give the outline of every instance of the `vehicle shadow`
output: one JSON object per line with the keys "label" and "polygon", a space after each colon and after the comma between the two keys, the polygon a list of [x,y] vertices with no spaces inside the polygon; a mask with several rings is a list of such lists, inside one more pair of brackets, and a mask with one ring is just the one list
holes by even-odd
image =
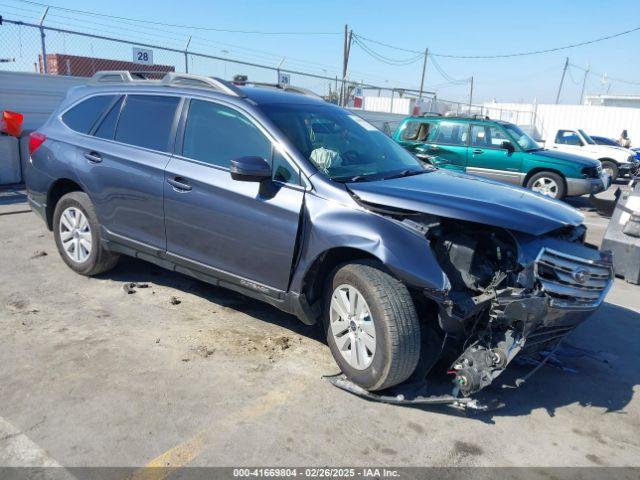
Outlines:
{"label": "vehicle shadow", "polygon": [[[635,386],[640,385],[640,370],[636,368],[640,361],[640,348],[637,343],[640,333],[640,313],[614,304],[606,303],[571,334],[566,343],[594,353],[594,358],[587,356],[561,358],[568,369],[545,365],[523,385],[517,389],[505,389],[491,388],[481,392],[480,399],[495,399],[505,404],[502,408],[485,412],[467,412],[467,417],[486,423],[494,423],[495,417],[508,417],[529,415],[533,410],[543,408],[553,417],[558,408],[575,405],[603,408],[605,412],[622,414],[622,410],[632,400]],[[198,296],[218,305],[224,306],[286,329],[324,345],[323,333],[318,326],[307,326],[294,317],[264,303],[226,289],[215,287],[182,274],[168,271],[143,261],[123,256],[118,266],[113,270],[100,276],[114,281],[142,283],[146,282],[169,287]],[[525,376],[533,367],[512,365],[493,385],[512,384],[516,378]],[[408,405],[400,408],[414,408],[428,411],[455,414],[456,410],[447,407]],[[443,377],[438,382],[448,382],[448,377]],[[335,374],[337,369],[326,374]]]}
{"label": "vehicle shadow", "polygon": [[100,275],[97,277],[124,283],[151,283],[171,288],[194,295],[221,306],[226,307],[251,316],[259,320],[280,326],[302,336],[307,337],[325,344],[320,327],[306,325],[296,318],[268,304],[224,288],[214,286],[180,273],[167,270],[144,261],[123,255],[115,269]]}

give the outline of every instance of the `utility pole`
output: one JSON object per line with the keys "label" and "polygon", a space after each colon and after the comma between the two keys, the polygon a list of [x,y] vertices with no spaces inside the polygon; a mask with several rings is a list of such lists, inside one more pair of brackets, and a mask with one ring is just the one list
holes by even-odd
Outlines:
{"label": "utility pole", "polygon": [[348,30],[348,25],[345,24],[344,33],[343,63],[342,82],[340,94],[340,106],[345,106],[347,102],[346,80],[350,50],[352,39],[353,32]]}
{"label": "utility pole", "polygon": [[48,68],[46,56],[45,32],[43,24],[50,8],[47,6],[44,11],[39,23],[39,26],[41,38],[42,64],[43,73],[46,74],[48,73]]}
{"label": "utility pole", "polygon": [[470,83],[469,106],[469,115],[471,112],[472,102],[473,96],[473,92],[474,78],[472,75]]}
{"label": "utility pole", "polygon": [[588,64],[587,67],[585,71],[581,90],[580,99],[579,103],[582,104],[583,102],[585,89],[587,78],[590,72],[590,67]]}
{"label": "utility pole", "polygon": [[561,92],[567,69],[568,69],[569,63],[569,58],[567,57],[564,65],[560,83],[559,86],[556,98],[555,104],[558,104],[559,102]]}
{"label": "utility pole", "polygon": [[189,73],[188,51],[192,37],[190,35],[186,44],[184,53],[185,59],[185,73]]}
{"label": "utility pole", "polygon": [[424,87],[425,74],[427,65],[428,54],[429,50],[427,47],[425,50],[423,64],[421,80],[420,87],[419,96],[419,100],[422,100],[423,91]]}

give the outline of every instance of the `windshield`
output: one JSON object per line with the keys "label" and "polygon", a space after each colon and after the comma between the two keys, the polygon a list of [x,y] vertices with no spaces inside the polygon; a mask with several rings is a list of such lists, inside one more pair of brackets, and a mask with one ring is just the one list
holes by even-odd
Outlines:
{"label": "windshield", "polygon": [[281,131],[298,150],[306,158],[323,174],[332,180],[341,182],[370,181],[423,173],[434,169],[423,164],[382,132],[361,118],[343,109],[329,105],[311,105],[272,104],[261,106],[262,111],[274,122]]}
{"label": "windshield", "polygon": [[527,151],[538,150],[542,147],[531,137],[517,126],[512,124],[503,124],[504,127],[508,132],[516,141],[523,150]]}
{"label": "windshield", "polygon": [[579,130],[579,131],[582,136],[588,144],[595,145],[596,143],[587,133],[580,129]]}

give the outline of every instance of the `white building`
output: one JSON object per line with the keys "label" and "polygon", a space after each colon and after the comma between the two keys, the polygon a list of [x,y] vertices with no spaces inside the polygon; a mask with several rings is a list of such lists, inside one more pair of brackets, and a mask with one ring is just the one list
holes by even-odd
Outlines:
{"label": "white building", "polygon": [[617,95],[603,94],[601,95],[587,95],[584,104],[586,105],[619,107],[636,108],[640,108],[640,95]]}

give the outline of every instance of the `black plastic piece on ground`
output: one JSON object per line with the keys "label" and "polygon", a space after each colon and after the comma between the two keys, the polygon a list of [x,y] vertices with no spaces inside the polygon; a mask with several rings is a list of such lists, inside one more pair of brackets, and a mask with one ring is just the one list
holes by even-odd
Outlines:
{"label": "black plastic piece on ground", "polygon": [[386,394],[379,394],[370,392],[348,380],[343,373],[323,377],[336,387],[367,400],[396,405],[409,405],[413,406],[424,405],[443,405],[461,410],[488,411],[500,408],[504,405],[496,400],[482,402],[477,399],[469,397],[460,397],[449,394],[433,395],[426,395],[429,389],[426,381],[418,383],[400,385],[388,390],[392,393]]}

